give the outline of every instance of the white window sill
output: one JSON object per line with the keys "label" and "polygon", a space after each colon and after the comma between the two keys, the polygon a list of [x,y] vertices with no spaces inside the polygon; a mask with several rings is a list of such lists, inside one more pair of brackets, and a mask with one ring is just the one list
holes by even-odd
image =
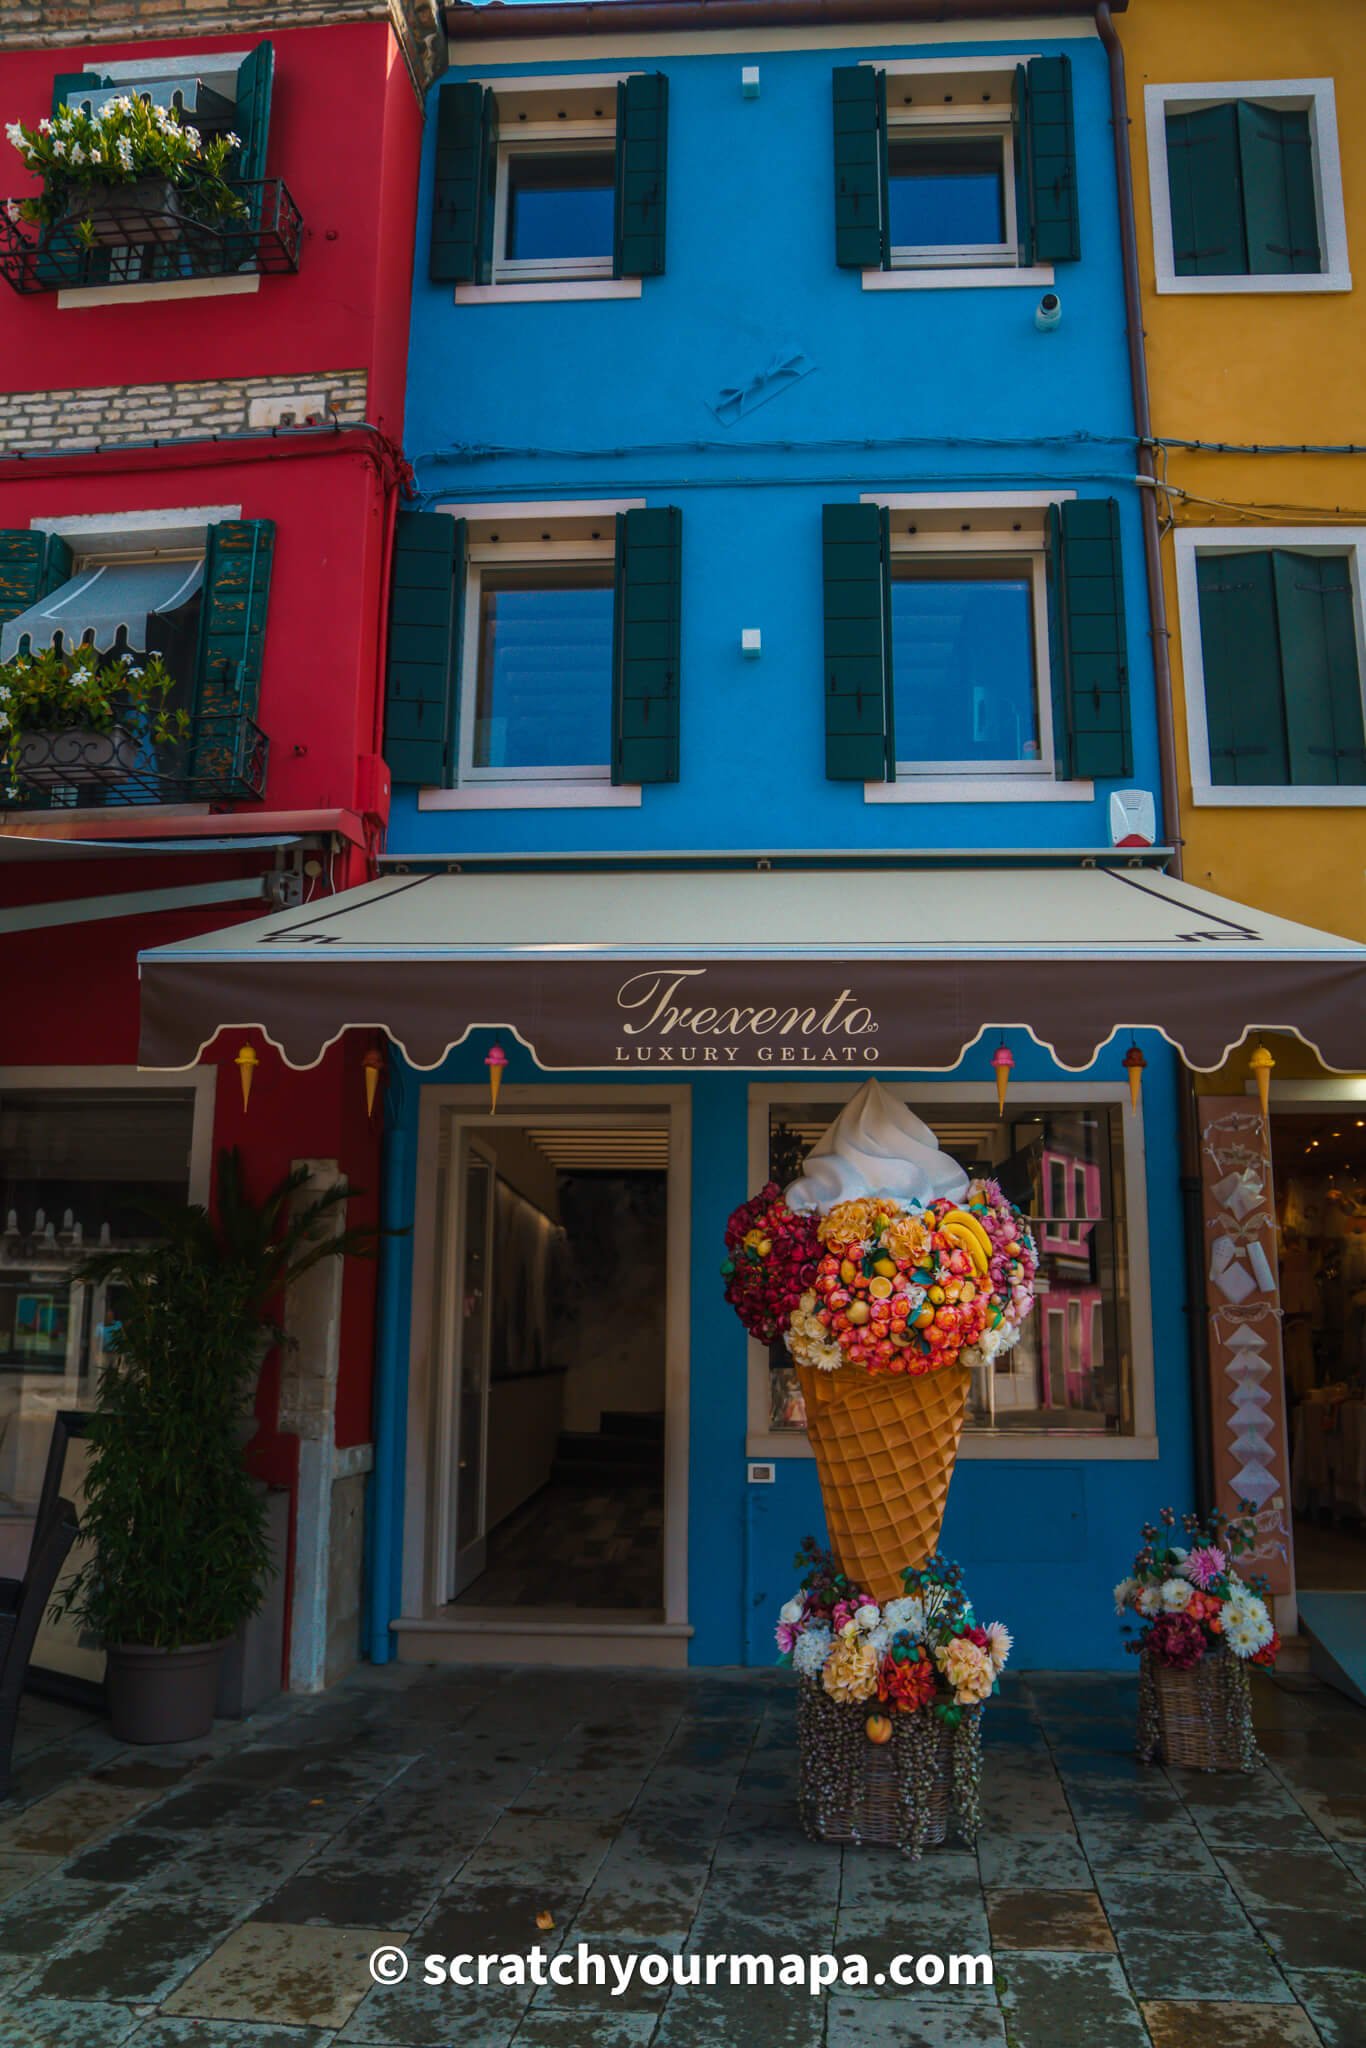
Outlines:
{"label": "white window sill", "polygon": [[1353,786],[1229,787],[1197,786],[1192,789],[1191,805],[1201,808],[1275,808],[1298,809],[1366,807],[1366,785]]}
{"label": "white window sill", "polygon": [[1156,278],[1156,291],[1162,295],[1228,295],[1347,292],[1352,289],[1351,273],[1343,271],[1317,274],[1260,274],[1244,276],[1186,276],[1160,272]]}
{"label": "white window sill", "polygon": [[[1154,1436],[1050,1435],[965,1428],[959,1446],[960,1460],[1007,1461],[1017,1463],[1152,1461],[1159,1457],[1159,1440]],[[746,1442],[746,1458],[766,1460],[810,1460],[814,1455],[804,1431],[750,1432]]]}
{"label": "white window sill", "polygon": [[868,291],[887,291],[1018,286],[1035,289],[1054,286],[1054,268],[1050,265],[1027,267],[998,265],[968,268],[930,267],[885,270],[868,268],[861,272],[863,290]]}
{"label": "white window sill", "polygon": [[1063,782],[1043,777],[982,776],[946,779],[905,777],[895,782],[865,782],[864,801],[873,804],[983,803],[1038,802],[1088,802],[1094,799],[1094,783],[1088,780]]}
{"label": "white window sill", "polygon": [[261,280],[258,272],[217,277],[67,288],[56,293],[58,310],[144,304],[160,301],[232,296],[258,292]]}
{"label": "white window sill", "polygon": [[454,302],[458,305],[485,305],[517,303],[634,299],[641,297],[642,279],[637,278],[608,278],[480,285],[456,284]]}
{"label": "white window sill", "polygon": [[635,808],[642,804],[642,786],[567,782],[538,784],[530,781],[523,783],[467,785],[451,789],[423,789],[418,794],[419,811],[465,811],[488,810]]}

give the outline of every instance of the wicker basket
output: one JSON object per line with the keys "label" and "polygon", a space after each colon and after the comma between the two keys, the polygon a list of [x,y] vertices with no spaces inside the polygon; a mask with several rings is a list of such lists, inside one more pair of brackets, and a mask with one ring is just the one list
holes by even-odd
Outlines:
{"label": "wicker basket", "polygon": [[[830,1843],[895,1847],[913,1856],[945,1840],[956,1801],[956,1746],[976,1757],[980,1731],[980,1710],[967,1710],[957,1731],[949,1729],[929,1710],[891,1714],[893,1738],[882,1746],[869,1741],[865,1726],[870,1715],[881,1711],[875,1702],[853,1706],[832,1701],[817,1682],[801,1677],[798,1701],[798,1734],[801,1820],[809,1838]],[[929,1781],[926,1796],[918,1806],[911,1786],[921,1775]],[[971,1835],[959,1814],[959,1831]]]}
{"label": "wicker basket", "polygon": [[1245,1665],[1222,1646],[1188,1669],[1174,1669],[1156,1662],[1146,1650],[1141,1657],[1139,1729],[1139,1753],[1151,1762],[1159,1753],[1168,1766],[1210,1772],[1245,1772],[1257,1768],[1262,1761],[1252,1729],[1250,1693]]}
{"label": "wicker basket", "polygon": [[804,1366],[798,1368],[806,1409],[808,1434],[815,1455],[832,1548],[843,1573],[882,1604],[903,1592],[902,1569],[922,1564],[936,1548],[961,1431],[970,1376],[967,1368],[955,1365],[922,1375],[871,1374],[855,1366],[826,1371]]}

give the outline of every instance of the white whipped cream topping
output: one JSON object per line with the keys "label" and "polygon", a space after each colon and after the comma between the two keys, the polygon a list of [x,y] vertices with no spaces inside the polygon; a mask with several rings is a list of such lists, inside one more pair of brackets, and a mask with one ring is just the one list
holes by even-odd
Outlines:
{"label": "white whipped cream topping", "polygon": [[799,1176],[786,1191],[787,1204],[796,1212],[824,1212],[843,1201],[883,1195],[904,1204],[926,1204],[942,1196],[962,1200],[968,1189],[968,1175],[956,1161],[940,1149],[931,1129],[898,1098],[870,1077],[812,1149]]}

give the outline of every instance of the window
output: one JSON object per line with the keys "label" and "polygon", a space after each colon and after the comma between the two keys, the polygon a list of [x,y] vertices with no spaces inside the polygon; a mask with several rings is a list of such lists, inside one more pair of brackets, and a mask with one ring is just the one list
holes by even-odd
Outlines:
{"label": "window", "polygon": [[1039,685],[1047,670],[1044,560],[1041,547],[1035,554],[963,556],[938,552],[894,551],[891,572],[892,653],[898,774],[1016,772],[1051,773],[1051,721]]}
{"label": "window", "polygon": [[1147,87],[1146,101],[1157,289],[1164,292],[1345,290],[1350,284],[1333,87],[1329,79]]}
{"label": "window", "polygon": [[32,1514],[41,1481],[53,1411],[92,1406],[111,1309],[107,1288],[76,1280],[74,1271],[92,1250],[135,1244],[154,1234],[148,1205],[189,1199],[196,1116],[196,1092],[153,1087],[108,1091],[49,1088],[0,1090],[0,1517]]}
{"label": "window", "polygon": [[[1134,1355],[1143,1276],[1141,1222],[1131,1225],[1131,1213],[1142,1208],[1142,1162],[1126,1132],[1133,1128],[1121,1103],[1077,1085],[997,1117],[995,1100],[955,1094],[951,1083],[922,1087],[900,1082],[896,1089],[930,1124],[942,1146],[972,1174],[992,1175],[1027,1215],[1041,1255],[1036,1304],[1016,1346],[973,1374],[965,1433],[1011,1440],[1064,1436],[1124,1440],[1146,1429],[1148,1390],[1137,1385]],[[808,1150],[844,1106],[838,1097],[806,1098],[763,1089],[768,1155],[759,1173],[786,1186],[796,1175]],[[766,1357],[767,1395],[762,1431],[799,1436],[806,1429],[799,1385],[784,1347],[777,1345]]]}
{"label": "window", "polygon": [[1366,709],[1363,704],[1361,537],[1360,530],[1280,529],[1258,535],[1254,546],[1244,528],[1177,531],[1178,586],[1186,673],[1193,796],[1196,804],[1360,804],[1366,781]]}
{"label": "window", "polygon": [[1052,282],[1052,263],[1080,256],[1070,60],[1063,56],[1017,62],[1011,58],[981,59],[977,63],[908,59],[877,69],[868,65],[841,67],[834,74],[837,263],[863,271],[865,287],[964,282]]}
{"label": "window", "polygon": [[452,83],[438,89],[436,159],[429,275],[436,281],[454,281],[462,304],[511,297],[638,296],[640,278],[663,271],[667,156],[667,81],[663,74],[635,73]]}
{"label": "window", "polygon": [[501,808],[516,804],[576,806],[639,802],[639,785],[678,779],[681,629],[681,515],[675,508],[568,500],[560,505],[467,507],[461,515],[400,513],[396,543],[386,699],[385,756],[395,781],[419,784],[427,808]]}
{"label": "window", "polygon": [[611,560],[587,561],[579,565],[503,566],[492,560],[470,564],[469,614],[478,643],[471,660],[467,643],[465,712],[470,744],[461,779],[608,779],[610,765],[614,580]]}
{"label": "window", "polygon": [[1003,798],[1090,797],[1090,783],[1131,773],[1119,506],[1110,500],[985,493],[901,496],[824,509],[826,773],[833,780],[862,780],[868,801],[980,799],[989,777]]}

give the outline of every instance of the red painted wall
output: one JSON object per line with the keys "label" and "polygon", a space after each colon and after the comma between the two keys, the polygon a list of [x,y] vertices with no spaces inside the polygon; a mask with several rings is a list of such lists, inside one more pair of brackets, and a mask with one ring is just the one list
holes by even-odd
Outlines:
{"label": "red painted wall", "polygon": [[[195,50],[246,52],[268,38],[276,55],[266,174],[284,179],[304,218],[306,236],[299,274],[261,278],[259,292],[237,296],[59,309],[55,293],[22,298],[5,289],[0,297],[0,375],[6,389],[82,387],[366,367],[372,371],[369,416],[397,436],[400,431],[422,110],[386,23],[377,22],[170,41],[68,46],[57,50],[5,53],[4,119],[33,123],[50,113],[54,75]],[[7,141],[0,140],[0,193],[22,196],[36,187]]]}

